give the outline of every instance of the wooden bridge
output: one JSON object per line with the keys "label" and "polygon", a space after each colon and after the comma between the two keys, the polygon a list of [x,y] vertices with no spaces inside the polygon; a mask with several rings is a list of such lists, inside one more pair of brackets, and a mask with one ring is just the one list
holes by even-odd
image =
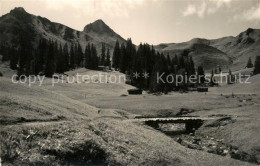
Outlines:
{"label": "wooden bridge", "polygon": [[164,124],[169,123],[174,123],[172,124],[179,123],[184,123],[187,132],[191,132],[198,129],[203,123],[206,120],[214,119],[215,118],[211,118],[193,117],[169,117],[165,118],[136,118],[136,120],[144,122],[145,124],[150,126],[154,128],[158,128],[160,123]]}

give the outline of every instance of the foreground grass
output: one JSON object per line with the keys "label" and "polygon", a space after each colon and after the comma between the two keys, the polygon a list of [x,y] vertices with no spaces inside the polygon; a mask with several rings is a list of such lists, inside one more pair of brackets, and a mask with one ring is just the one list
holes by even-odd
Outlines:
{"label": "foreground grass", "polygon": [[183,147],[164,134],[149,127],[145,127],[139,124],[135,124],[117,118],[99,118],[88,122],[80,121],[65,122],[57,124],[44,124],[29,125],[5,126],[1,132],[1,157],[4,165],[77,165],[81,164],[86,165],[136,165],[248,165],[250,164],[194,150],[187,149]]}
{"label": "foreground grass", "polygon": [[[10,128],[9,127],[5,128],[1,131],[1,144],[2,152],[1,156],[3,164],[28,165],[38,165],[42,164],[47,165],[61,165],[72,164],[89,163],[87,164],[96,163],[105,164],[106,152],[100,147],[102,144],[101,140],[96,135],[91,132],[82,133],[78,129],[74,129],[73,124],[71,123],[63,123],[56,125],[50,125],[38,127],[24,126],[17,126]],[[81,127],[81,131],[88,130]]]}

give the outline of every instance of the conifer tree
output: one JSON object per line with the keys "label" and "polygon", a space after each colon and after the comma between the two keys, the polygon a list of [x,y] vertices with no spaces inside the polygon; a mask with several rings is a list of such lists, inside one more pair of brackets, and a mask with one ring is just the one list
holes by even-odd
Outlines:
{"label": "conifer tree", "polygon": [[213,86],[215,85],[214,73],[213,68],[211,72],[210,85]]}
{"label": "conifer tree", "polygon": [[184,56],[182,54],[180,57],[178,66],[180,69],[185,67],[185,63]]}
{"label": "conifer tree", "polygon": [[56,72],[61,73],[63,73],[65,71],[64,66],[64,62],[65,64],[64,59],[65,61],[62,48],[61,44],[59,44],[58,51],[56,55],[57,56],[56,67]]}
{"label": "conifer tree", "polygon": [[221,67],[219,65],[219,73],[223,72],[222,71]]}
{"label": "conifer tree", "polygon": [[167,62],[171,62],[171,59],[169,53],[167,53]]}
{"label": "conifer tree", "polygon": [[114,48],[113,55],[113,59],[112,63],[113,61],[112,65],[115,69],[116,70],[119,68],[120,64],[120,48],[118,40],[117,40]]}
{"label": "conifer tree", "polygon": [[173,61],[174,65],[177,65],[179,61],[178,56],[177,57],[176,53]]}
{"label": "conifer tree", "polygon": [[78,46],[77,42],[76,44],[75,42],[74,49],[74,67],[77,68],[78,67],[79,59]]}
{"label": "conifer tree", "polygon": [[39,60],[39,53],[38,49],[35,50],[33,50],[32,53],[32,57],[31,57],[32,59],[30,63],[30,75],[37,75],[39,72],[39,66],[36,65],[40,63],[38,62]]}
{"label": "conifer tree", "polygon": [[[162,81],[160,79],[158,83],[157,80],[157,75],[161,75],[163,72],[164,71],[163,66],[164,66],[163,61],[164,63],[163,57],[165,56],[163,56],[157,52],[157,55],[155,57],[155,62],[153,71],[151,75],[151,83],[149,87],[150,91],[153,92],[162,92],[166,89],[164,89],[164,85]],[[164,80],[165,80],[165,76],[161,79]]]}
{"label": "conifer tree", "polygon": [[42,68],[42,66],[43,64],[39,62],[41,58],[40,55],[39,51],[39,47],[35,49],[33,55],[33,62],[31,62],[31,67],[32,65],[31,69],[33,74],[36,75],[40,73]]}
{"label": "conifer tree", "polygon": [[126,48],[124,44],[124,43],[121,44],[120,53],[120,71],[123,73],[125,73],[127,65],[126,52]]}
{"label": "conifer tree", "polygon": [[186,57],[186,60],[184,62],[185,66],[185,70],[188,76],[195,74],[194,61],[193,63],[192,57]]}
{"label": "conifer tree", "polygon": [[195,67],[192,57],[190,57],[190,74],[193,75],[195,74]]}
{"label": "conifer tree", "polygon": [[234,84],[236,81],[235,75],[233,75],[231,69],[229,69],[229,75],[227,77],[227,84]]}
{"label": "conifer tree", "polygon": [[102,43],[101,52],[101,56],[100,65],[103,66],[105,65],[106,55],[106,48],[104,43]]}
{"label": "conifer tree", "polygon": [[83,53],[81,45],[78,43],[78,48],[77,46],[78,52],[78,61],[77,65],[80,67],[84,66],[83,65]]}
{"label": "conifer tree", "polygon": [[254,67],[255,66],[253,74],[254,73],[255,74],[259,74],[260,72],[260,56],[256,56],[255,63]]}
{"label": "conifer tree", "polygon": [[202,66],[199,66],[198,69],[197,74],[198,72],[198,80],[200,84],[203,84],[205,81],[205,75],[204,70]]}
{"label": "conifer tree", "polygon": [[110,50],[111,49],[107,48],[107,53],[105,62],[105,66],[106,66],[110,67],[108,68],[111,69],[111,63],[110,54]]}
{"label": "conifer tree", "polygon": [[247,64],[246,68],[247,67],[248,68],[252,68],[254,66],[251,60],[251,57],[249,57]]}
{"label": "conifer tree", "polygon": [[63,67],[64,71],[68,71],[69,69],[69,55],[68,46],[66,42],[63,48],[63,54],[64,62]]}
{"label": "conifer tree", "polygon": [[48,47],[47,40],[43,38],[42,38],[39,43],[38,52],[39,50],[39,59],[36,65],[37,67],[37,71],[38,73],[43,71],[45,68],[47,58],[48,52]]}
{"label": "conifer tree", "polygon": [[85,53],[85,68],[91,69],[91,60],[92,62],[91,55],[91,47],[89,43],[88,44],[87,46],[86,44]]}
{"label": "conifer tree", "polygon": [[91,63],[92,69],[98,69],[98,65],[99,61],[98,63],[98,57],[96,48],[92,43],[91,50]]}
{"label": "conifer tree", "polygon": [[17,69],[18,58],[18,54],[16,50],[14,49],[13,49],[10,55],[11,56],[10,59],[10,68],[14,70]]}
{"label": "conifer tree", "polygon": [[51,41],[49,41],[48,53],[46,61],[45,72],[46,77],[52,77],[52,74],[53,76],[55,69],[54,64],[54,60],[55,52],[54,54],[55,48],[55,43]]}
{"label": "conifer tree", "polygon": [[165,57],[162,53],[162,63],[164,64],[163,67],[163,73],[165,73],[164,81],[165,83],[164,82],[164,87],[163,91],[166,95],[170,90],[171,92],[172,87],[171,89],[171,84],[167,81],[166,77],[170,74],[171,66],[171,60],[168,53],[167,58],[165,58]]}
{"label": "conifer tree", "polygon": [[72,42],[70,50],[70,68],[73,69],[75,64],[75,57],[74,46]]}
{"label": "conifer tree", "polygon": [[125,52],[125,56],[124,59],[126,62],[125,61],[126,66],[126,70],[129,71],[131,70],[134,58],[133,58],[135,54],[135,50],[136,51],[133,44],[132,45],[132,41],[130,37],[129,39],[127,39]]}
{"label": "conifer tree", "polygon": [[54,45],[54,54],[53,52],[54,58],[53,56],[54,62],[53,61],[54,65],[54,73],[56,70],[57,66],[57,62],[59,59],[58,58],[60,57],[59,53],[60,55],[59,50],[59,48],[57,40],[55,40]]}
{"label": "conifer tree", "polygon": [[32,49],[31,45],[28,45],[28,52],[26,58],[25,71],[25,75],[28,76],[31,74],[32,74],[31,68],[32,70],[31,65],[32,65],[31,62],[33,60],[32,57],[33,59]]}
{"label": "conifer tree", "polygon": [[19,65],[17,73],[18,75],[19,76],[23,74],[29,75],[27,74],[31,73],[29,72],[30,66],[30,61],[32,57],[31,58],[32,52],[31,54],[32,46],[30,40],[27,39],[25,35],[21,35],[20,37],[19,44],[19,50],[18,52],[19,54],[18,67]]}

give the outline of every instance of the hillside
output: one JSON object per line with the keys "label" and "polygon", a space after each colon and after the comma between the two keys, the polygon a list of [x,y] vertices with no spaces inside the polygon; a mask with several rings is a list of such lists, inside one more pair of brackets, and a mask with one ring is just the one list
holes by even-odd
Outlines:
{"label": "hillside", "polygon": [[195,62],[196,66],[201,65],[206,69],[211,69],[219,65],[225,70],[230,67],[235,70],[245,67],[250,56],[254,62],[254,60],[256,55],[258,55],[260,51],[260,29],[252,29],[250,28],[235,37],[230,36],[212,40],[196,38],[191,40],[187,42],[179,43],[173,43],[167,44],[165,43],[155,46],[155,49],[161,52],[168,53],[172,56],[181,54],[185,50],[189,50],[190,54],[193,58]]}
{"label": "hillside", "polygon": [[229,37],[213,40],[210,41],[210,45],[224,52],[231,57],[233,61],[232,65],[234,69],[244,68],[246,65],[249,58],[250,56],[252,59],[254,63],[254,61],[256,56],[259,55],[260,49],[260,29],[252,29],[250,28],[245,31],[240,33],[238,36],[234,37]]}
{"label": "hillside", "polygon": [[39,16],[37,16],[27,13],[23,8],[19,7],[12,10],[7,14],[0,17],[0,42],[6,42],[15,46],[18,44],[19,34],[21,33],[26,34],[28,38],[32,39],[37,44],[40,38],[44,38],[49,40],[56,40],[60,43],[64,44],[65,42],[70,43],[80,43],[84,52],[84,49],[87,43],[92,43],[96,45],[98,51],[100,51],[101,43],[105,43],[107,47],[113,48],[117,39],[121,43],[125,41],[121,36],[117,34],[108,26],[101,20],[98,20],[85,26],[84,30],[82,31],[75,30],[67,26],[58,23],[52,22],[46,18]]}

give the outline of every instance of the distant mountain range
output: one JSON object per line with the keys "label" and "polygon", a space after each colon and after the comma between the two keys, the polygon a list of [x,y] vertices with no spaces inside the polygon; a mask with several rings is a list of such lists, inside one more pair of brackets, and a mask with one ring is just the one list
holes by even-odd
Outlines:
{"label": "distant mountain range", "polygon": [[155,46],[156,50],[167,54],[168,52],[172,56],[181,54],[184,50],[188,50],[190,52],[189,55],[192,56],[196,66],[202,65],[206,69],[211,69],[219,65],[224,69],[232,68],[234,70],[246,67],[246,65],[249,58],[251,56],[253,63],[255,59],[255,56],[260,55],[260,29],[252,29],[250,28],[235,37],[230,36],[217,39],[209,40],[207,39],[195,38],[187,42],[179,43],[160,44]]}
{"label": "distant mountain range", "polygon": [[[18,44],[19,33],[25,33],[36,42],[34,43],[37,44],[40,38],[55,40],[60,43],[64,44],[65,42],[70,43],[80,43],[84,52],[84,49],[87,43],[92,43],[96,45],[99,52],[102,44],[103,43],[113,51],[116,40],[122,43],[127,41],[115,32],[101,20],[98,20],[85,26],[83,31],[78,31],[64,25],[58,23],[52,22],[46,18],[39,16],[37,16],[27,13],[23,8],[19,7],[10,11],[10,13],[3,15],[0,19],[0,42],[5,42],[14,45]],[[230,36],[212,40],[196,38],[187,42],[179,43],[166,43],[153,46],[157,51],[162,52],[171,56],[180,55],[184,50],[188,50],[194,61],[196,66],[202,65],[207,71],[219,65],[224,69],[230,68],[235,69],[244,68],[250,56],[254,62],[254,60],[256,55],[260,55],[260,29],[252,29],[250,28],[235,37]]]}

